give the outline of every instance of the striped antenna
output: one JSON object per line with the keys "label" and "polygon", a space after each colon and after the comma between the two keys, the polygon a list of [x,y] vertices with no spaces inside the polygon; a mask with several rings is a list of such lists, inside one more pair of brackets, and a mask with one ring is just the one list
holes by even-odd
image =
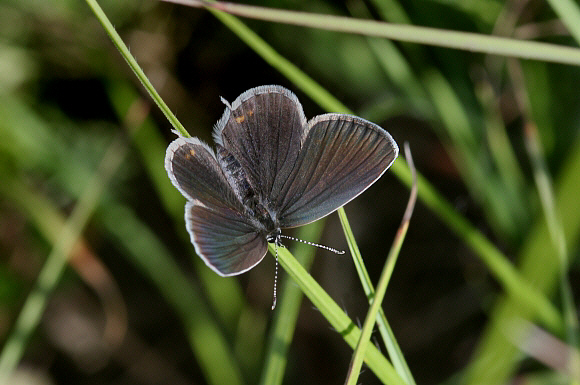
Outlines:
{"label": "striped antenna", "polygon": [[278,269],[278,264],[279,266],[278,259],[278,247],[276,242],[275,247],[276,252],[275,255],[275,273],[274,284],[273,299],[273,303],[271,309],[272,310],[274,310],[276,306],[277,300],[277,289]]}
{"label": "striped antenna", "polygon": [[273,299],[273,303],[271,309],[274,310],[276,306],[277,302],[277,291],[278,269],[278,247],[284,247],[279,238],[284,238],[304,243],[305,244],[323,249],[340,255],[345,254],[345,251],[339,250],[323,245],[299,239],[294,237],[288,236],[282,234],[278,231],[276,234],[271,236],[267,238],[268,242],[273,242],[275,245],[275,275],[274,282]]}
{"label": "striped antenna", "polygon": [[299,239],[294,237],[288,236],[281,234],[279,234],[280,237],[300,242],[323,249],[327,250],[340,255],[345,254],[345,251],[341,250],[338,250],[324,245],[318,244],[312,242]]}

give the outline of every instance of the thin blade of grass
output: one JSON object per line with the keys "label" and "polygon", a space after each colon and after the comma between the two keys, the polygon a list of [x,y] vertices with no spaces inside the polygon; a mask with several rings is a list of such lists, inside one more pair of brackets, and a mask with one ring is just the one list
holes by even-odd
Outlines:
{"label": "thin blade of grass", "polygon": [[[357,346],[354,352],[345,383],[347,385],[354,385],[357,383],[363,360],[364,355],[368,346],[371,334],[377,319],[377,315],[381,309],[383,299],[401,248],[405,238],[417,197],[417,184],[416,171],[414,167],[409,145],[405,142],[405,153],[410,167],[413,174],[413,183],[408,204],[401,225],[398,230],[395,239],[387,257],[385,265],[381,274],[377,288],[373,297],[369,299],[371,305],[366,317]],[[399,357],[400,350],[396,351],[388,350],[392,360],[396,360],[402,365],[405,371],[400,376],[405,379],[408,384],[414,383],[414,380],[402,354]],[[397,341],[393,339],[392,343],[398,347]]]}
{"label": "thin blade of grass", "polygon": [[[536,186],[546,221],[546,223],[553,246],[557,253],[559,265],[560,294],[562,302],[567,339],[568,344],[578,350],[579,341],[578,318],[568,275],[569,262],[568,247],[561,220],[559,216],[553,189],[553,181],[546,162],[536,123],[532,117],[532,106],[521,67],[517,61],[509,60],[508,65],[509,73],[514,84],[516,100],[525,120],[523,133],[525,147],[530,161]],[[580,370],[576,361],[571,360],[569,370],[577,377]]]}
{"label": "thin blade of grass", "polygon": [[558,16],[559,20],[561,20],[569,31],[576,41],[580,44],[580,9],[578,6],[578,4],[571,0],[546,0],[550,5]]}
{"label": "thin blade of grass", "polygon": [[452,31],[433,28],[408,25],[399,25],[370,20],[360,20],[347,17],[308,13],[239,4],[193,0],[163,0],[173,3],[196,7],[205,7],[209,9],[217,9],[238,16],[268,21],[349,33],[386,38],[399,41],[415,43],[504,56],[553,62],[580,66],[580,49],[539,42],[528,41],[464,32]]}
{"label": "thin blade of grass", "polygon": [[[293,336],[299,312],[303,297],[303,294],[299,287],[290,279],[285,279],[280,287],[278,303],[275,313],[265,358],[265,362],[260,381],[260,385],[272,385],[281,384],[283,380],[287,361],[287,355]],[[316,248],[305,244],[297,242],[294,248],[293,254],[295,254],[298,262],[308,271],[314,259]],[[301,239],[307,239],[317,243],[324,229],[324,219],[300,228],[297,237]]]}
{"label": "thin blade of grass", "polygon": [[[282,248],[278,248],[278,256],[280,264],[298,285],[314,305],[328,321],[334,329],[338,331],[349,346],[354,349],[360,337],[361,331],[336,303],[300,264],[287,249]],[[396,372],[393,367],[374,345],[370,345],[365,354],[365,362],[367,365],[383,383],[395,384],[402,385],[406,383],[403,380]],[[273,245],[269,243],[269,249],[273,256],[276,252]]]}
{"label": "thin blade of grass", "polygon": [[[377,323],[379,331],[384,342],[394,367],[399,375],[404,379],[407,384],[411,385],[415,384],[414,379],[389,324],[383,309],[379,307],[379,315],[377,319]],[[373,286],[364,263],[344,209],[345,208],[339,208],[338,213],[345,236],[360,280],[367,299],[370,303],[375,294],[375,289]]]}
{"label": "thin blade of grass", "polygon": [[[566,328],[567,342],[570,346],[577,350],[579,342],[578,320],[571,285],[568,276],[569,257],[565,236],[555,203],[554,193],[552,187],[553,183],[547,167],[537,132],[537,128],[532,122],[528,122],[525,127],[524,137],[527,151],[531,162],[535,180],[546,222],[554,248],[556,249],[560,266],[559,271],[560,292],[562,303]],[[568,369],[574,378],[580,379],[580,368],[578,365],[578,360],[569,360],[570,367]]]}
{"label": "thin blade of grass", "polygon": [[143,71],[140,67],[119,35],[96,0],[85,0],[95,15],[97,19],[101,24],[112,41],[128,64],[144,87],[175,129],[181,136],[190,137],[189,133],[187,131],[172,112],[159,95]]}
{"label": "thin blade of grass", "polygon": [[503,182],[515,191],[522,191],[525,185],[525,178],[522,170],[518,162],[517,157],[512,146],[504,123],[501,116],[500,106],[497,101],[500,98],[494,92],[492,85],[486,80],[482,79],[476,87],[476,93],[485,112],[486,117],[485,122],[486,126],[485,130],[490,150]]}
{"label": "thin blade of grass", "polygon": [[525,223],[529,223],[529,203],[525,198],[527,195],[525,189],[525,179],[510,141],[503,121],[501,115],[500,107],[497,101],[499,99],[487,79],[481,79],[476,86],[475,93],[479,100],[484,112],[485,133],[493,161],[498,170],[497,174],[506,191],[504,200],[508,203],[512,212],[511,217],[518,221],[514,224],[520,229]]}

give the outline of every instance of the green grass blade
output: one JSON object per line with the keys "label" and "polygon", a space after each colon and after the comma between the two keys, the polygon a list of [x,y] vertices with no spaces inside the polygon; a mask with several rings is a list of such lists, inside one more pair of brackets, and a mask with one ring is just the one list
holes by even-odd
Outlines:
{"label": "green grass blade", "polygon": [[491,154],[498,169],[498,173],[502,179],[502,182],[513,190],[513,195],[517,195],[517,192],[522,191],[525,185],[525,178],[511,143],[504,123],[501,116],[500,107],[497,102],[498,96],[495,94],[491,84],[482,79],[476,87],[476,94],[485,112],[485,117],[484,121],[486,125],[485,131]]}
{"label": "green grass blade", "polygon": [[497,100],[498,98],[491,85],[486,80],[481,80],[476,86],[475,93],[479,100],[484,112],[485,134],[490,151],[494,166],[497,168],[497,174],[498,178],[501,182],[501,186],[505,186],[505,194],[499,194],[504,196],[504,200],[510,206],[512,222],[518,232],[530,222],[529,201],[525,199],[527,195],[525,178],[518,162],[516,155],[509,139]]}
{"label": "green grass blade", "polygon": [[[285,279],[280,287],[278,304],[274,312],[275,312],[272,329],[270,334],[264,367],[260,381],[260,385],[276,385],[282,383],[285,371],[287,360],[287,355],[293,336],[299,312],[303,297],[303,294],[299,287],[290,279]],[[293,254],[295,254],[299,263],[307,270],[308,270],[313,261],[316,248],[302,243],[297,243],[294,248]],[[296,238],[303,239],[307,239],[314,242],[318,241],[322,233],[324,226],[324,220],[321,220],[300,228]]]}
{"label": "green grass blade", "polygon": [[[369,344],[370,337],[376,321],[378,313],[385,295],[388,283],[392,274],[404,237],[404,234],[397,243],[393,247],[389,253],[388,257],[380,277],[375,294],[375,297],[371,299],[371,305],[364,322],[358,342],[354,351],[352,360],[345,384],[350,385],[354,385],[357,383],[361,368],[363,363],[364,355]],[[406,234],[406,227],[403,232]]]}
{"label": "green grass blade", "polygon": [[107,33],[112,41],[144,87],[175,129],[181,136],[188,137],[190,136],[187,131],[161,98],[149,80],[132,55],[99,5],[96,0],[85,0]]}
{"label": "green grass blade", "polygon": [[[357,383],[360,371],[362,367],[363,358],[369,343],[370,337],[379,313],[382,313],[382,302],[395,265],[407,232],[416,201],[417,197],[417,186],[416,171],[413,164],[408,143],[405,143],[405,153],[413,173],[413,184],[409,201],[401,224],[389,253],[378,283],[377,288],[373,297],[369,298],[371,307],[368,312],[362,329],[360,338],[353,355],[346,381],[346,385],[354,385]],[[402,368],[398,371],[408,384],[414,383],[414,380],[402,354],[399,357],[400,350],[394,338],[390,342],[396,346],[398,350],[388,349],[393,360],[397,360]]]}
{"label": "green grass blade", "polygon": [[[334,329],[338,331],[346,342],[354,349],[362,332],[322,288],[298,262],[287,249],[278,248],[279,261],[281,265],[285,270],[293,279],[314,305],[328,321]],[[366,351],[365,358],[365,362],[367,365],[383,383],[402,385],[406,383],[402,379],[396,372],[393,367],[374,345],[370,345]],[[269,248],[271,253],[275,255],[275,248],[270,243]]]}
{"label": "green grass blade", "polygon": [[408,25],[399,25],[370,20],[362,20],[346,17],[308,13],[237,4],[213,2],[212,3],[193,0],[165,0],[174,3],[220,10],[243,17],[333,31],[379,37],[400,41],[498,55],[527,59],[531,59],[580,66],[580,49],[539,42],[519,40],[473,33],[444,30],[433,28]]}
{"label": "green grass blade", "polygon": [[[568,248],[561,220],[558,215],[558,211],[555,205],[555,199],[552,187],[553,185],[539,140],[539,138],[536,126],[531,123],[527,123],[524,137],[536,184],[551,240],[558,257],[559,265],[559,272],[560,292],[564,314],[564,319],[566,327],[567,343],[577,350],[579,342],[578,319],[576,313],[576,306],[574,302],[572,289],[568,276],[569,259],[568,254]],[[570,360],[569,364],[574,366],[569,368],[574,377],[578,379],[579,375],[578,360]]]}
{"label": "green grass blade", "polygon": [[577,3],[571,0],[546,0],[554,10],[559,18],[570,32],[573,38],[580,44],[580,9]]}
{"label": "green grass blade", "polygon": [[[380,307],[376,320],[379,331],[384,342],[394,367],[399,375],[404,379],[407,384],[411,385],[415,384],[414,379],[401,350],[394,336],[383,309]],[[338,213],[345,236],[360,280],[364,291],[370,304],[372,300],[375,296],[375,289],[373,286],[364,263],[344,209],[345,208],[339,208]]]}

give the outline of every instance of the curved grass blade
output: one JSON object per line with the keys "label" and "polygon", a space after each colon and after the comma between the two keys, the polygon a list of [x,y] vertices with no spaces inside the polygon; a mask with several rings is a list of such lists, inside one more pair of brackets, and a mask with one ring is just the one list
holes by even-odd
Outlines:
{"label": "curved grass blade", "polygon": [[[382,338],[384,342],[392,362],[397,372],[405,381],[408,385],[414,385],[415,381],[398,344],[384,312],[382,308],[379,308],[379,314],[377,318],[377,325]],[[343,207],[338,212],[338,213],[345,236],[360,280],[366,296],[370,303],[375,294],[375,290],[373,286],[364,263],[346,214]]]}
{"label": "curved grass blade", "polygon": [[[294,333],[294,331],[303,297],[303,294],[299,287],[290,279],[285,279],[280,288],[277,309],[275,314],[265,357],[266,359],[259,384],[264,385],[273,385],[282,384],[287,361],[287,355]],[[302,243],[296,243],[293,253],[297,256],[298,262],[308,271],[316,252],[316,248]],[[297,237],[301,239],[307,239],[317,243],[324,227],[324,220],[320,220],[300,228]]]}
{"label": "curved grass blade", "polygon": [[[410,167],[413,174],[413,183],[407,207],[404,214],[402,222],[389,253],[378,283],[374,296],[369,298],[371,305],[364,323],[359,341],[353,355],[346,381],[346,385],[354,385],[357,383],[359,374],[362,367],[363,358],[369,343],[370,337],[382,305],[387,286],[393,271],[401,248],[406,235],[417,197],[417,183],[416,172],[408,143],[405,143],[405,153]],[[401,354],[395,339],[389,342],[398,348],[396,350],[388,349],[392,360],[397,360],[402,367],[403,373],[399,373],[405,379],[408,384],[414,383],[414,380],[404,358]]]}
{"label": "curved grass blade", "polygon": [[[287,249],[282,248],[278,248],[278,256],[280,264],[299,286],[306,295],[326,319],[327,319],[334,329],[338,331],[346,342],[354,349],[362,332],[322,288],[298,262]],[[405,385],[404,380],[397,374],[393,367],[374,345],[370,345],[365,352],[364,360],[367,365],[377,376],[384,383],[400,385]],[[269,251],[275,256],[275,249],[273,245],[269,244]]]}

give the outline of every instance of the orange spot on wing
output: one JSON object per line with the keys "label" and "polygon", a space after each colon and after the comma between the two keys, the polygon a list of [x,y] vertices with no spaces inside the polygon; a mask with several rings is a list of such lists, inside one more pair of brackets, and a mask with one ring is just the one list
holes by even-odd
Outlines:
{"label": "orange spot on wing", "polygon": [[246,116],[242,115],[235,118],[235,119],[237,123],[241,123],[244,122],[245,118],[245,117]]}

